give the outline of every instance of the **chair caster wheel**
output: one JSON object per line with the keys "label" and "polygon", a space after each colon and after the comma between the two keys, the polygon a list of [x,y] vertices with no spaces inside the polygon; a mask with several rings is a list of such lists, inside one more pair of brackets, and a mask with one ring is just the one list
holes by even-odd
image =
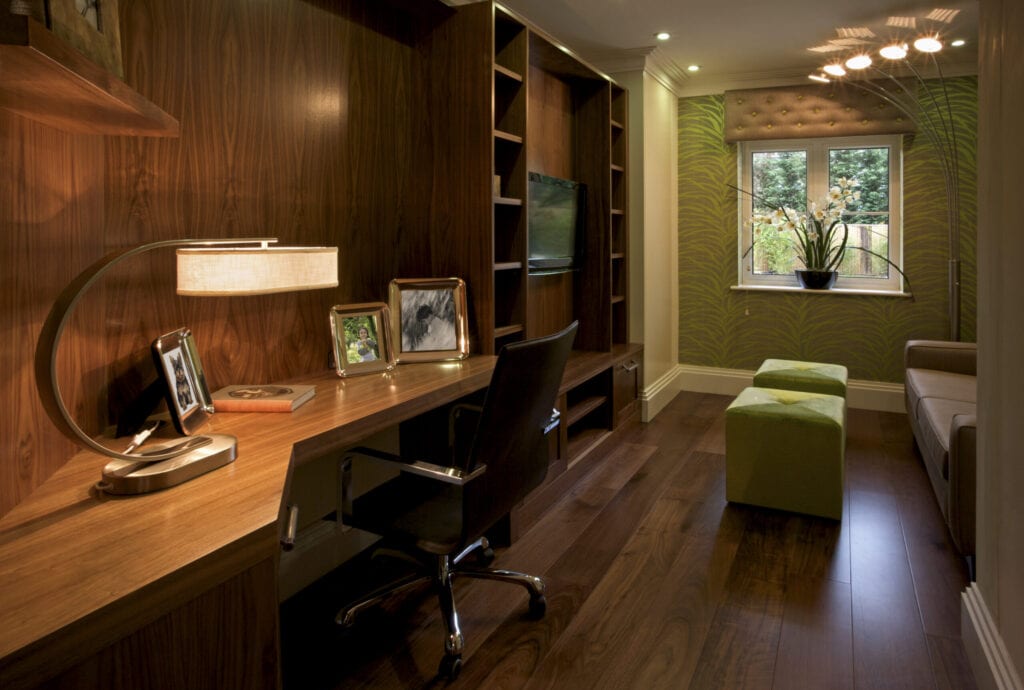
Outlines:
{"label": "chair caster wheel", "polygon": [[543,618],[546,613],[546,599],[543,594],[538,596],[530,598],[529,605],[529,613],[532,618],[538,619]]}
{"label": "chair caster wheel", "polygon": [[493,549],[489,547],[480,550],[479,552],[478,561],[481,566],[486,567],[491,565],[495,558],[495,553]]}
{"label": "chair caster wheel", "polygon": [[450,681],[454,681],[460,674],[462,666],[462,662],[461,655],[450,655],[446,654],[441,661],[438,672],[439,676],[447,678]]}

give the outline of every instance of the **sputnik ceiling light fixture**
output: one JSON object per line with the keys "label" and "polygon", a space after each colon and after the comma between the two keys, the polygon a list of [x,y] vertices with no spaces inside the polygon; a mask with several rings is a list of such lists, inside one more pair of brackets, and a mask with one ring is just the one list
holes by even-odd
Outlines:
{"label": "sputnik ceiling light fixture", "polygon": [[[880,32],[868,27],[849,27],[836,29],[837,36],[824,44],[808,48],[811,52],[834,55],[818,71],[807,76],[812,80],[822,83],[841,80],[845,83],[879,97],[908,117],[936,151],[944,179],[947,199],[949,321],[950,339],[960,340],[960,245],[959,178],[960,168],[957,123],[953,116],[950,98],[937,56],[944,49],[944,38],[960,11],[956,9],[935,9],[921,16],[889,16]],[[911,57],[921,60],[932,68],[926,73]],[[952,46],[963,46],[964,40],[952,41]],[[872,56],[872,51],[883,60],[877,62]],[[853,78],[862,74],[873,78]],[[934,78],[934,82],[930,85],[924,80]]]}

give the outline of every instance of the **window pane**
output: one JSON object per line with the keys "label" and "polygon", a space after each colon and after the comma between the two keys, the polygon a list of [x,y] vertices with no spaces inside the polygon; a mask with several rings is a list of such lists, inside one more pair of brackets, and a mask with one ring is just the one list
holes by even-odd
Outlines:
{"label": "window pane", "polygon": [[[807,189],[807,152],[803,150],[754,152],[752,156],[752,169],[751,190],[754,196],[753,207],[755,214],[766,214],[782,205],[800,211],[806,211]],[[770,226],[762,226],[760,233],[755,237],[754,248],[750,255],[751,269],[754,274],[793,274],[795,257],[789,233],[780,233]]]}
{"label": "window pane", "polygon": [[870,147],[866,148],[837,148],[829,150],[829,174],[830,186],[836,186],[840,177],[857,180],[858,184],[854,191],[860,191],[860,198],[847,204],[844,220],[849,230],[846,255],[840,267],[840,275],[855,277],[889,279],[889,265],[882,257],[889,258],[889,151],[887,147]]}
{"label": "window pane", "polygon": [[888,147],[872,147],[870,148],[838,148],[829,150],[829,185],[834,187],[840,177],[854,179],[859,183],[855,190],[860,192],[860,198],[847,205],[847,211],[889,212],[889,190],[889,151]]}
{"label": "window pane", "polygon": [[889,257],[889,228],[887,215],[882,215],[860,222],[855,222],[851,219],[845,220],[848,230],[847,251],[839,270],[841,276],[888,279],[890,269],[888,263],[880,257]]}

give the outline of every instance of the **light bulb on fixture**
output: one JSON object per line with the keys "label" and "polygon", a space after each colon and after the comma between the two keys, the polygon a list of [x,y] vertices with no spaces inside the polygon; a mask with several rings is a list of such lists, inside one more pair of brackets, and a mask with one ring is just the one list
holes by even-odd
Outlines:
{"label": "light bulb on fixture", "polygon": [[667,32],[662,31],[655,34],[655,38],[660,41],[666,41],[670,39],[671,35]]}
{"label": "light bulb on fixture", "polygon": [[865,54],[861,54],[852,57],[845,61],[845,66],[852,70],[858,70],[866,68],[872,64],[871,57]]}
{"label": "light bulb on fixture", "polygon": [[924,36],[914,41],[914,48],[920,52],[931,53],[939,52],[943,47],[941,42],[936,36]]}
{"label": "light bulb on fixture", "polygon": [[700,65],[694,64],[692,64],[687,67],[688,72],[696,72],[700,70]]}
{"label": "light bulb on fixture", "polygon": [[895,43],[885,46],[879,50],[879,54],[883,57],[890,60],[897,60],[905,58],[907,54],[907,44]]}
{"label": "light bulb on fixture", "polygon": [[831,63],[826,65],[822,68],[825,73],[837,77],[841,77],[845,75],[846,71],[843,66],[838,63]]}
{"label": "light bulb on fixture", "polygon": [[957,39],[953,41],[949,44],[953,47],[961,47],[965,45],[965,40],[961,39]]}
{"label": "light bulb on fixture", "polygon": [[816,74],[808,74],[808,78],[814,81],[824,83],[829,83],[830,79],[822,75]]}

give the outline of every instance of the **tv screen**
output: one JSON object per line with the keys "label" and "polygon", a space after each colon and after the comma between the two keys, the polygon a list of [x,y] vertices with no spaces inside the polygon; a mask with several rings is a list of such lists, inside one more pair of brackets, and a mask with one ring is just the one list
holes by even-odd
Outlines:
{"label": "tv screen", "polygon": [[579,261],[581,253],[580,232],[585,211],[585,184],[531,172],[528,175],[528,266],[531,273],[564,271],[573,269]]}

